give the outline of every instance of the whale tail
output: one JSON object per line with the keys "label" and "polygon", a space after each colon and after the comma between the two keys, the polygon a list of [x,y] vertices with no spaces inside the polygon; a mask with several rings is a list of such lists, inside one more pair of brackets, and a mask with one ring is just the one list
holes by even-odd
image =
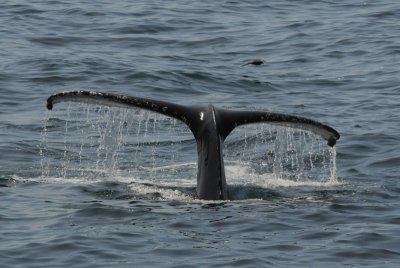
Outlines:
{"label": "whale tail", "polygon": [[198,155],[197,194],[200,199],[214,200],[221,199],[227,199],[227,191],[222,148],[222,144],[235,127],[246,124],[261,123],[261,122],[283,126],[307,130],[319,135],[326,140],[328,145],[332,147],[340,137],[339,133],[332,128],[319,122],[306,118],[292,115],[277,113],[254,111],[234,111],[223,109],[217,109],[213,105],[203,106],[186,106],[163,101],[106,93],[87,91],[72,91],[60,93],[50,96],[47,100],[47,107],[50,111],[56,103],[68,101],[95,104],[125,108],[140,108],[152,111],[172,117],[185,123],[189,128],[196,139]]}

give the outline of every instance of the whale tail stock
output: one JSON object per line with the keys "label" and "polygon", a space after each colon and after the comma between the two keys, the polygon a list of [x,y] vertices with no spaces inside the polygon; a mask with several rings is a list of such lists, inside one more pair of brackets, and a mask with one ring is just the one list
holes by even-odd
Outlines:
{"label": "whale tail stock", "polygon": [[172,117],[185,123],[190,129],[196,139],[198,155],[197,194],[200,199],[215,200],[228,198],[223,158],[222,145],[224,141],[234,128],[241,125],[262,122],[295,128],[299,128],[313,132],[324,138],[331,147],[335,145],[340,136],[338,132],[332,128],[319,122],[306,118],[292,115],[277,113],[254,111],[234,111],[223,109],[217,109],[213,105],[203,106],[186,106],[157,100],[106,93],[87,91],[72,91],[60,93],[50,96],[47,100],[47,107],[50,111],[56,103],[68,101],[95,104],[125,108],[140,108],[152,111]]}

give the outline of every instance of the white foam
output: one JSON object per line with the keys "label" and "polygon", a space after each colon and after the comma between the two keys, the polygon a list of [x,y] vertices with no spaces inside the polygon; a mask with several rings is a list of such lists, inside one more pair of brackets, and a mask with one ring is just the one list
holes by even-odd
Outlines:
{"label": "white foam", "polygon": [[157,183],[152,180],[144,180],[141,179],[137,180],[132,180],[129,186],[129,190],[139,196],[149,196],[154,195],[156,199],[161,200],[175,200],[185,202],[190,202],[194,200],[193,196],[174,188],[172,187],[196,187],[192,180],[181,180],[164,182],[158,181]]}
{"label": "white foam", "polygon": [[[110,176],[94,176],[90,177],[86,176],[78,177],[60,177],[54,176],[33,178],[28,180],[36,182],[52,184],[79,184],[83,185],[99,183],[112,180],[113,181],[128,184],[128,189],[138,197],[148,197],[159,200],[174,200],[189,203],[213,203],[221,201],[211,201],[200,200],[195,197],[196,178],[142,178],[131,174],[128,176],[116,173]],[[228,186],[249,186],[261,189],[269,189],[299,187],[308,187],[327,188],[342,185],[342,183],[335,178],[328,178],[317,181],[307,179],[294,181],[286,178],[281,178],[274,174],[255,174],[248,165],[242,162],[229,161],[225,166]],[[182,168],[185,169],[189,167],[193,167],[196,163],[190,162],[180,164],[157,167],[160,170],[174,170]],[[13,179],[17,181],[28,181],[26,179],[13,175]],[[86,172],[90,172],[97,173],[102,171],[95,169],[93,170],[87,169]],[[251,192],[246,194],[251,198]],[[239,200],[247,198],[240,196]]]}
{"label": "white foam", "polygon": [[98,179],[91,179],[84,177],[67,177],[69,178],[61,177],[53,177],[55,176],[43,177],[44,176],[33,178],[23,178],[13,174],[12,179],[19,182],[34,182],[38,183],[55,184],[80,184],[84,185],[96,183],[103,181],[104,180]]}
{"label": "white foam", "polygon": [[336,176],[332,176],[327,178],[320,178],[318,181],[305,178],[302,178],[295,180],[279,177],[275,174],[271,174],[267,173],[263,174],[257,174],[253,172],[249,166],[244,163],[230,161],[225,166],[226,171],[227,183],[233,185],[252,185],[264,188],[292,187],[331,187],[341,185],[343,184],[337,180]]}

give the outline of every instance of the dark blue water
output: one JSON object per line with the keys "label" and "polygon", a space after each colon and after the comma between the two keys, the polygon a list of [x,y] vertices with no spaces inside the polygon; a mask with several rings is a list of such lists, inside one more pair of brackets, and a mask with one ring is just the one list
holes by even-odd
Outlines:
{"label": "dark blue water", "polygon": [[[400,141],[400,41],[398,17],[400,6],[396,1],[354,1],[339,1],[283,1],[120,1],[112,5],[106,1],[27,1],[3,1],[0,5],[0,224],[0,260],[4,267],[284,267],[398,267],[400,263]],[[231,200],[223,202],[207,202],[196,199],[194,192],[196,176],[196,150],[190,133],[175,122],[132,111],[91,106],[60,104],[51,114],[45,110],[47,96],[58,92],[76,89],[87,89],[160,99],[185,104],[211,104],[237,109],[260,109],[306,116],[331,125],[342,134],[333,152],[325,148],[325,144],[311,137],[302,146],[310,146],[320,153],[297,154],[289,161],[299,163],[298,170],[281,171],[287,156],[276,157],[264,167],[261,151],[276,156],[284,152],[279,145],[305,135],[264,127],[242,130],[226,144],[227,180],[230,185]],[[310,157],[320,168],[304,177],[302,171]],[[261,66],[242,65],[251,59],[262,59],[269,62]],[[252,165],[257,162],[261,163],[256,170]]]}

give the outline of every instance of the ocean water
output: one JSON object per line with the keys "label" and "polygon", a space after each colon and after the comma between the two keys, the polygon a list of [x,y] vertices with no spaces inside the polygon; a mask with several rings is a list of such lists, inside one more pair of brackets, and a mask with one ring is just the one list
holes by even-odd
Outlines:
{"label": "ocean water", "polygon": [[[400,95],[400,41],[398,17],[400,5],[395,1],[119,1],[1,1],[0,7],[0,258],[2,267],[396,267],[400,264]],[[317,137],[305,132],[257,125],[236,130],[224,145],[230,200],[211,202],[197,199],[195,194],[197,153],[191,133],[179,122],[141,111],[67,103],[57,104],[51,113],[46,110],[46,99],[51,93],[86,89],[159,99],[188,105],[213,103],[217,107],[242,110],[264,110],[306,116],[334,127],[342,136],[332,150]],[[263,59],[269,63],[257,66],[242,64],[254,59]]]}

